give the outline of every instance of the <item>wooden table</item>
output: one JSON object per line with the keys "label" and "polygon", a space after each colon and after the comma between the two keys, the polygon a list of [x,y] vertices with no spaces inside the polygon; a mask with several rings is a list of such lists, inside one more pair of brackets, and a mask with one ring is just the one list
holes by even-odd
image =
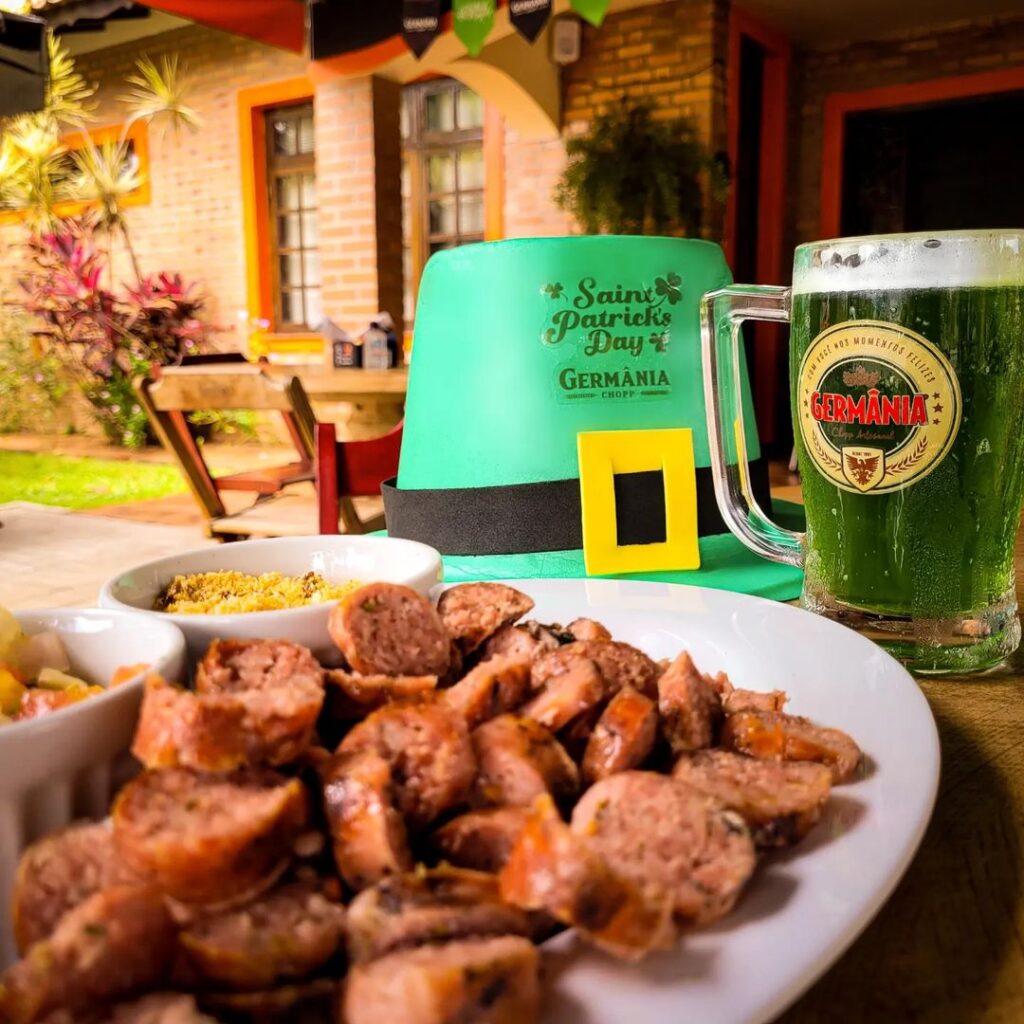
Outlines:
{"label": "wooden table", "polygon": [[289,372],[298,376],[320,416],[337,424],[340,439],[354,439],[378,436],[386,432],[402,418],[408,379],[408,367],[386,370],[336,369],[326,366],[281,367],[281,373]]}
{"label": "wooden table", "polygon": [[[920,681],[938,724],[942,749],[942,776],[934,815],[921,848],[892,898],[846,955],[821,981],[779,1020],[785,1024],[886,1024],[1024,1022],[1024,649],[1006,663],[982,676]],[[1016,557],[1018,603],[1024,606],[1024,531],[1018,535]]]}

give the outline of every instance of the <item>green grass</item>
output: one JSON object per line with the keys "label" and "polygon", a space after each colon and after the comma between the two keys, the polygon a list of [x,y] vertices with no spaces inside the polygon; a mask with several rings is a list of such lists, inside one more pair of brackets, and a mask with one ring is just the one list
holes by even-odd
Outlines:
{"label": "green grass", "polygon": [[166,465],[0,451],[0,502],[23,501],[80,509],[151,499],[185,491],[184,481],[176,467]]}

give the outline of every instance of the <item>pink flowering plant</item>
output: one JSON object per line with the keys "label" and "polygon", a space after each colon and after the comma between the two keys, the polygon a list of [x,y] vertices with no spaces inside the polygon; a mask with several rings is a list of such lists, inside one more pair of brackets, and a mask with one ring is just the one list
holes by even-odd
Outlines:
{"label": "pink flowering plant", "polygon": [[202,318],[205,300],[194,284],[184,282],[181,275],[165,273],[142,275],[132,283],[112,285],[109,261],[99,246],[94,225],[87,219],[62,219],[52,229],[35,233],[27,242],[31,268],[21,282],[24,308],[42,321],[39,333],[65,360],[109,440],[134,448],[146,443],[148,432],[146,418],[132,390],[132,379],[155,366],[178,365],[185,356],[208,350],[217,329]]}

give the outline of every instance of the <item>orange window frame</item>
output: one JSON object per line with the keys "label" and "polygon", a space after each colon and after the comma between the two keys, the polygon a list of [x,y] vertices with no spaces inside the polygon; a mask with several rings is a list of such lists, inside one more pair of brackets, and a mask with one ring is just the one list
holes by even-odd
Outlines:
{"label": "orange window frame", "polygon": [[[83,131],[70,132],[62,136],[60,143],[64,150],[69,153],[85,148],[88,139],[98,146],[123,139],[132,142],[138,160],[142,181],[140,187],[122,199],[121,205],[125,208],[149,205],[151,198],[149,133],[146,121],[137,121],[125,131],[125,124],[107,125]],[[54,204],[54,213],[62,218],[76,216],[95,206],[95,202],[70,200]],[[0,210],[0,225],[19,223],[26,219],[27,211],[23,209]]]}
{"label": "orange window frame", "polygon": [[1001,70],[937,78],[891,86],[876,87],[858,91],[829,94],[824,101],[820,191],[819,196],[819,238],[832,238],[841,234],[841,224],[846,117],[849,113],[897,107],[922,105],[977,96],[993,95],[1024,89],[1024,65]]}
{"label": "orange window frame", "polygon": [[299,332],[276,333],[273,329],[274,309],[273,270],[267,257],[270,252],[269,206],[267,199],[266,137],[264,115],[267,110],[277,107],[307,103],[315,98],[313,81],[304,75],[295,78],[239,90],[237,99],[238,105],[243,215],[246,267],[247,305],[250,322],[267,321],[271,329],[257,329],[250,334],[250,350],[253,355],[310,355],[323,353],[324,341],[320,334]]}

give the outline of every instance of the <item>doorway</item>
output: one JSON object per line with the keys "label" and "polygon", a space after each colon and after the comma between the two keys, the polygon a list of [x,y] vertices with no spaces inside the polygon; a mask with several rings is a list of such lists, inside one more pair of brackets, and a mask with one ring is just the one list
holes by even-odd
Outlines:
{"label": "doorway", "polygon": [[1024,224],[1024,134],[1009,127],[1024,124],[1024,89],[1014,92],[938,102],[928,105],[857,112],[847,116],[843,174],[841,228],[844,236],[892,232],[1001,228]]}
{"label": "doorway", "polygon": [[[730,17],[727,102],[731,185],[726,213],[725,250],[736,282],[771,284],[783,283],[786,268],[783,242],[787,139],[786,132],[790,62],[789,40],[734,6]],[[788,400],[787,334],[781,325],[758,323],[745,325],[746,351],[760,442],[767,455],[787,455],[792,442]]]}

